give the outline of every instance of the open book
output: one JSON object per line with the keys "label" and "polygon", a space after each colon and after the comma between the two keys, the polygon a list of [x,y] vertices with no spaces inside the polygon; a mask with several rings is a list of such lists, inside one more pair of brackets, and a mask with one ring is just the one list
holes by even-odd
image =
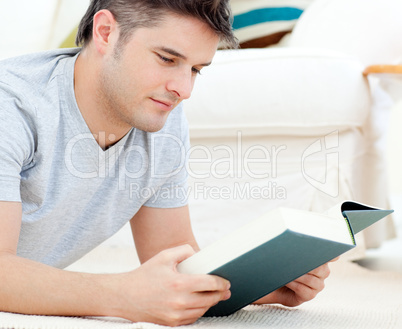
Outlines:
{"label": "open book", "polygon": [[351,201],[347,201],[331,209],[325,214],[320,214],[307,211],[284,208],[278,208],[258,218],[203,249],[179,264],[177,268],[179,272],[190,274],[213,274],[225,278],[231,282],[231,298],[210,308],[204,316],[222,316],[229,315],[319,266],[328,262],[343,253],[355,247],[355,234],[394,211],[377,209]]}

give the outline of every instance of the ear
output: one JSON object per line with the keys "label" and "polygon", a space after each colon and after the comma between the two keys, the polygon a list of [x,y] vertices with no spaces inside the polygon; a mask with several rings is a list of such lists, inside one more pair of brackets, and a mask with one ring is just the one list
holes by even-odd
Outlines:
{"label": "ear", "polygon": [[99,11],[94,15],[93,22],[93,36],[92,34],[94,44],[97,50],[101,54],[105,54],[109,48],[112,49],[118,37],[117,23],[112,13],[108,10],[104,9]]}

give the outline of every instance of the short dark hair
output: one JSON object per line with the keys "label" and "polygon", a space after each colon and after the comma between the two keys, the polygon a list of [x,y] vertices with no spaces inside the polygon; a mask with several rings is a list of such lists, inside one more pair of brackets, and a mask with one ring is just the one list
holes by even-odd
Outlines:
{"label": "short dark hair", "polygon": [[96,13],[103,9],[109,10],[113,15],[119,25],[120,29],[119,44],[124,45],[130,36],[134,29],[142,27],[156,27],[167,13],[172,13],[196,18],[206,23],[220,38],[222,48],[238,48],[238,42],[233,33],[232,26],[232,17],[229,0],[91,0],[88,10],[80,22],[76,39],[76,44],[84,47],[92,39],[93,25],[93,18]]}

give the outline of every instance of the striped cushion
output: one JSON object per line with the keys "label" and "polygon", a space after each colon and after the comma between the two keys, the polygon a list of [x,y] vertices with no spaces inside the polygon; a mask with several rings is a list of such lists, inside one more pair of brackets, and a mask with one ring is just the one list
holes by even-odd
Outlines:
{"label": "striped cushion", "polygon": [[268,46],[277,43],[286,33],[290,32],[305,9],[313,0],[231,0],[231,5],[234,17],[233,27],[236,35],[240,42],[242,48],[259,48]]}

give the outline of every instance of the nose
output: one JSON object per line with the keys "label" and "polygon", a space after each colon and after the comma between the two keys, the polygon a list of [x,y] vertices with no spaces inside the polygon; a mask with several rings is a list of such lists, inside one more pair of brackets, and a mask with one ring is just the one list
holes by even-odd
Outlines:
{"label": "nose", "polygon": [[186,72],[184,72],[180,74],[177,74],[170,79],[167,84],[167,89],[171,92],[175,93],[180,99],[188,99],[191,95],[192,90],[194,85],[194,78],[195,78],[193,74],[189,74]]}

